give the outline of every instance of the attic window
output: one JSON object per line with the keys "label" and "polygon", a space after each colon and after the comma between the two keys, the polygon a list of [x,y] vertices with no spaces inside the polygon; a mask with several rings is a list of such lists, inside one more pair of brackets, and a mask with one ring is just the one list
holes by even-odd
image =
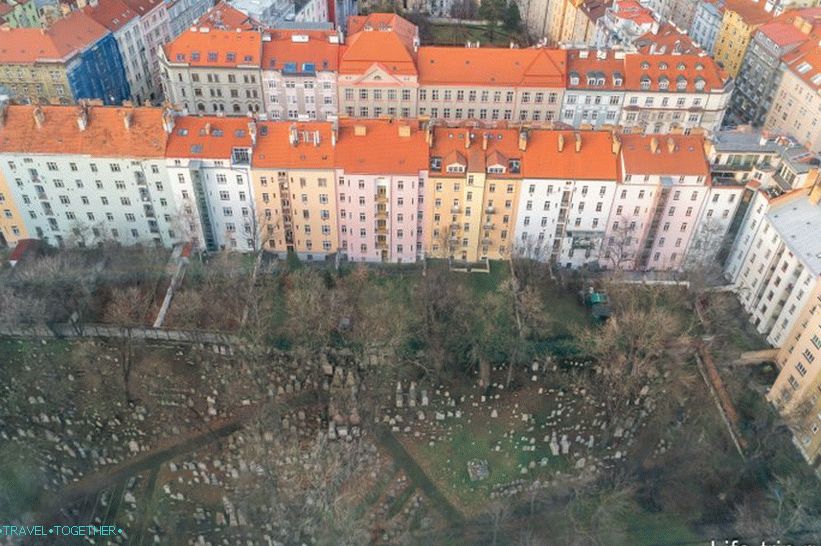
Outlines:
{"label": "attic window", "polygon": [[818,73],[814,75],[811,80],[814,85],[821,85],[821,73]]}
{"label": "attic window", "polygon": [[520,173],[521,169],[521,164],[519,159],[510,159],[508,162],[508,168],[509,172],[513,174],[517,174]]}
{"label": "attic window", "polygon": [[192,145],[190,149],[191,153],[196,154],[198,154],[202,152],[202,145],[198,144],[194,144],[196,145]]}
{"label": "attic window", "polygon": [[488,173],[493,174],[504,174],[505,170],[505,167],[500,165],[495,165],[493,166],[488,166],[487,171]]}
{"label": "attic window", "polygon": [[687,82],[686,78],[680,75],[677,78],[676,85],[678,90],[682,90],[686,89],[687,83]]}
{"label": "attic window", "polygon": [[641,68],[641,69],[645,70],[649,69],[650,66],[648,62],[647,61],[643,61],[640,66]]}
{"label": "attic window", "polygon": [[267,136],[268,132],[268,127],[264,125],[262,126],[261,126],[259,130],[259,134],[262,136]]}
{"label": "attic window", "polygon": [[659,89],[663,90],[667,90],[669,87],[669,80],[667,77],[663,76],[661,77],[660,77],[658,82],[659,88]]}
{"label": "attic window", "polygon": [[283,72],[294,73],[298,72],[297,71],[297,64],[293,62],[285,62],[283,66]]}
{"label": "attic window", "polygon": [[680,62],[680,63],[677,64],[677,70],[682,71],[686,69],[686,68],[685,64]]}
{"label": "attic window", "polygon": [[808,72],[811,68],[810,64],[806,62],[803,62],[797,66],[797,72],[800,74],[804,74]]}
{"label": "attic window", "polygon": [[183,128],[179,128],[181,129],[178,129],[177,134],[180,136],[187,136],[188,134],[188,129]]}
{"label": "attic window", "polygon": [[244,61],[247,62],[252,62],[253,58],[251,55],[247,55],[245,56],[244,57]]}
{"label": "attic window", "polygon": [[695,88],[700,91],[703,90],[706,84],[705,80],[702,78],[697,78],[695,81]]}
{"label": "attic window", "polygon": [[646,90],[650,89],[650,78],[646,75],[645,75],[641,77],[640,84],[641,89]]}
{"label": "attic window", "polygon": [[184,61],[185,59],[185,55],[181,53],[177,53],[179,54],[176,54],[176,60],[180,62]]}
{"label": "attic window", "polygon": [[700,71],[704,69],[704,65],[701,63],[696,63],[695,65],[695,69],[698,71]]}
{"label": "attic window", "polygon": [[245,135],[245,131],[241,129],[237,129],[235,132],[235,137],[239,138],[243,138]]}
{"label": "attic window", "polygon": [[463,164],[455,163],[457,164],[452,164],[447,167],[447,172],[450,173],[463,173],[465,168]]}
{"label": "attic window", "polygon": [[200,57],[200,55],[198,51],[195,51],[191,53],[191,60],[194,61],[199,61]]}
{"label": "attic window", "polygon": [[223,134],[223,130],[219,129],[215,129],[212,131],[212,135],[215,137],[222,137],[224,133]]}
{"label": "attic window", "polygon": [[439,171],[441,169],[442,161],[441,157],[433,156],[430,159],[430,166],[431,170]]}
{"label": "attic window", "polygon": [[226,60],[229,62],[235,62],[236,58],[236,53],[232,52],[228,52],[227,54],[226,52]]}
{"label": "attic window", "polygon": [[302,68],[303,72],[309,73],[313,73],[316,72],[316,67],[315,63],[303,63]]}
{"label": "attic window", "polygon": [[579,75],[575,72],[571,72],[570,77],[570,84],[575,86],[579,84]]}
{"label": "attic window", "polygon": [[209,62],[216,62],[218,58],[218,56],[217,52],[208,52],[208,53],[207,57]]}
{"label": "attic window", "polygon": [[660,62],[658,66],[660,70],[667,70],[668,68],[668,64],[665,62]]}

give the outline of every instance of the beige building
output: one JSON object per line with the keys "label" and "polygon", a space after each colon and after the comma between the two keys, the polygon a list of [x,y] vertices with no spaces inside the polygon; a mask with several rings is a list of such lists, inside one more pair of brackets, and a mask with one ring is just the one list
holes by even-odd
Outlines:
{"label": "beige building", "polygon": [[243,115],[249,112],[263,112],[261,61],[262,55],[262,34],[255,31],[228,31],[204,27],[199,29],[191,29],[159,50],[159,58],[164,95],[175,107],[192,114],[214,114]]}
{"label": "beige building", "polygon": [[777,133],[791,135],[807,148],[815,152],[821,151],[821,96],[821,50],[815,41],[810,40],[799,48],[788,54],[782,60],[785,69],[780,83],[775,93],[770,111],[765,122],[765,129]]}
{"label": "beige building", "polygon": [[8,246],[13,246],[21,239],[27,238],[27,232],[25,228],[24,222],[15,203],[12,193],[2,172],[0,172],[0,248]]}
{"label": "beige building", "polygon": [[334,159],[335,138],[331,123],[291,123],[262,122],[257,125],[258,134],[253,162],[252,181],[262,243],[265,249],[279,253],[294,252],[302,259],[309,260],[321,259],[338,250],[338,239]]}
{"label": "beige building", "polygon": [[[767,396],[787,418],[795,434],[795,442],[807,460],[812,464],[817,464],[821,449],[821,283],[817,280],[815,290],[795,323],[777,357],[776,361],[780,371],[779,375]],[[816,191],[821,192],[821,186]]]}

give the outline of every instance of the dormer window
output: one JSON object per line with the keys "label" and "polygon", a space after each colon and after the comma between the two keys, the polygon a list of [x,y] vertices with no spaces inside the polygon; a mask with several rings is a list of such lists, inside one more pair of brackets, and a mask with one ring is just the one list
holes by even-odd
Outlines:
{"label": "dormer window", "polygon": [[645,75],[643,77],[642,75],[640,82],[640,86],[642,90],[649,90],[651,81],[650,80],[649,76]]}
{"label": "dormer window", "polygon": [[218,58],[218,54],[215,52],[208,52],[208,62],[216,62]]}
{"label": "dormer window", "polygon": [[510,159],[508,162],[508,171],[512,174],[516,174],[520,173],[521,169],[521,164],[519,159]]}
{"label": "dormer window", "polygon": [[492,166],[488,166],[487,171],[490,174],[504,174],[506,170],[504,166],[498,165],[494,165]]}
{"label": "dormer window", "polygon": [[191,53],[191,60],[194,61],[199,61],[200,57],[200,53],[197,51],[195,51]]}
{"label": "dormer window", "polygon": [[642,70],[648,70],[650,67],[649,63],[647,61],[643,61],[640,66]]}
{"label": "dormer window", "polygon": [[681,62],[679,63],[678,63],[676,68],[680,71],[684,71],[686,68],[685,64]]}
{"label": "dormer window", "polygon": [[596,85],[602,87],[605,85],[605,79],[603,76],[596,79]]}
{"label": "dormer window", "polygon": [[226,55],[226,60],[229,62],[235,62],[236,58],[236,54],[233,52],[228,52]]}
{"label": "dormer window", "polygon": [[181,53],[178,53],[176,56],[176,61],[181,62],[183,62],[185,59],[185,55]]}
{"label": "dormer window", "polygon": [[679,75],[676,80],[676,86],[678,90],[685,90],[687,86],[687,79],[683,76]]}
{"label": "dormer window", "polygon": [[704,65],[701,63],[696,63],[695,65],[695,69],[698,71],[702,71],[704,69]]}
{"label": "dormer window", "polygon": [[442,162],[442,157],[432,156],[430,159],[430,166],[431,170],[435,171],[439,171],[441,170]]}
{"label": "dormer window", "polygon": [[667,90],[669,87],[669,80],[667,77],[663,76],[659,78],[658,85],[660,90]]}
{"label": "dormer window", "polygon": [[253,57],[251,55],[247,55],[245,56],[244,57],[244,62],[251,62],[253,61]]}
{"label": "dormer window", "polygon": [[579,83],[579,77],[578,73],[574,72],[570,72],[570,84],[574,86],[578,85]]}
{"label": "dormer window", "polygon": [[623,76],[619,73],[618,72],[613,74],[613,82],[614,86],[618,86],[619,87],[623,85]]}
{"label": "dormer window", "polygon": [[660,62],[658,66],[660,70],[667,70],[668,68],[668,64],[665,62]]}
{"label": "dormer window", "polygon": [[698,77],[695,81],[695,89],[699,91],[700,91],[704,90],[706,83],[705,79]]}
{"label": "dormer window", "polygon": [[464,173],[465,169],[465,166],[461,164],[457,163],[449,165],[448,164],[447,169],[446,169],[448,173]]}
{"label": "dormer window", "polygon": [[587,85],[589,86],[593,86],[596,84],[596,80],[594,76],[590,75],[588,75],[587,78]]}

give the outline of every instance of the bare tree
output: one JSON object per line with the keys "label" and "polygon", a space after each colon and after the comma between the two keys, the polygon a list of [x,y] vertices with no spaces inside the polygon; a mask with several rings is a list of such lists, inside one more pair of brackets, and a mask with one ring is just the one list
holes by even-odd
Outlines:
{"label": "bare tree", "polygon": [[637,231],[634,223],[621,216],[620,215],[615,223],[617,227],[609,232],[604,242],[602,252],[603,260],[613,271],[620,271],[633,269],[639,256],[638,247],[639,240]]}

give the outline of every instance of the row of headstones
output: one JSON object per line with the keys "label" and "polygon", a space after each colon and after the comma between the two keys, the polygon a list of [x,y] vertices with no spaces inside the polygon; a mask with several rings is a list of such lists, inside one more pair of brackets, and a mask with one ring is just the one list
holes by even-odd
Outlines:
{"label": "row of headstones", "polygon": [[396,408],[400,409],[406,406],[412,408],[417,406],[417,404],[424,407],[428,406],[430,402],[427,389],[419,389],[417,394],[417,383],[413,381],[410,382],[408,388],[407,393],[403,390],[402,382],[398,381],[396,386],[395,403]]}

